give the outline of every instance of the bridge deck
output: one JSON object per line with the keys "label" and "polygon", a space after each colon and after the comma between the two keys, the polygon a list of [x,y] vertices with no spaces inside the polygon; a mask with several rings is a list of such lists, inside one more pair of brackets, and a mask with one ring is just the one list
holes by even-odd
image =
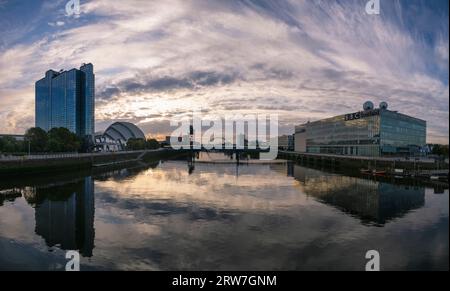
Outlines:
{"label": "bridge deck", "polygon": [[[240,160],[239,163],[243,165],[247,164],[251,165],[255,164],[260,165],[279,164],[286,164],[288,160]],[[195,163],[212,164],[235,164],[238,162],[235,160],[196,160]]]}

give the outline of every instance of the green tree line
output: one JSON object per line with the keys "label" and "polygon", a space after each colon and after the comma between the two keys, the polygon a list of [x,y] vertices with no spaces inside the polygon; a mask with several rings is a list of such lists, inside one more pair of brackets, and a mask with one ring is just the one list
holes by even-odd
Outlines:
{"label": "green tree line", "polygon": [[[65,128],[54,128],[47,132],[40,128],[29,128],[26,133],[23,141],[16,140],[15,138],[7,136],[7,137],[0,138],[0,153],[13,153],[17,154],[30,152],[33,153],[54,153],[79,152],[87,148],[86,142]],[[157,149],[161,147],[158,141],[154,139],[130,139],[127,143],[127,150],[134,150]]]}
{"label": "green tree line", "polygon": [[434,144],[432,148],[432,154],[435,155],[446,157],[448,158],[449,156],[449,145],[446,145]]}
{"label": "green tree line", "polygon": [[147,149],[149,150],[156,149],[160,148],[160,144],[157,140],[153,139],[129,139],[127,142],[127,150],[133,151],[134,150],[143,150]]}
{"label": "green tree line", "polygon": [[51,153],[74,152],[79,152],[84,142],[75,134],[64,128],[54,128],[47,132],[40,128],[29,128],[26,133],[23,141],[16,140],[12,137],[6,137],[0,138],[0,152],[5,153],[26,153],[29,151],[32,153]]}

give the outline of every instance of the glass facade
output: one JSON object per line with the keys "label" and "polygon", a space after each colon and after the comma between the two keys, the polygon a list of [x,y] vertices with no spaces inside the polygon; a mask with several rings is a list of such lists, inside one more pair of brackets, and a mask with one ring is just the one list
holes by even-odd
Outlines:
{"label": "glass facade", "polygon": [[82,86],[83,92],[81,100],[81,106],[84,110],[80,117],[81,119],[80,123],[82,128],[81,127],[81,131],[85,133],[85,135],[94,135],[95,131],[95,126],[94,128],[95,121],[94,117],[95,109],[95,77],[92,64],[86,64],[81,67],[80,71],[84,73],[82,79]]}
{"label": "glass facade", "polygon": [[[391,155],[412,154],[418,152],[426,143],[426,122],[422,120],[411,117],[392,111],[385,109],[376,109],[343,115],[308,123],[298,128],[306,129],[305,140],[306,138],[306,152],[314,153],[360,156],[380,156]],[[298,141],[296,136],[296,143],[302,141]]]}
{"label": "glass facade", "polygon": [[426,122],[409,116],[386,110],[381,111],[381,152],[385,155],[402,153],[406,154],[419,151],[426,143]]}
{"label": "glass facade", "polygon": [[36,127],[39,127],[47,131],[49,130],[50,108],[50,91],[47,80],[46,78],[36,82],[35,91],[35,121]]}
{"label": "glass facade", "polygon": [[74,69],[67,71],[56,72],[51,70],[47,72],[44,78],[36,82],[35,92],[36,96],[35,115],[35,120],[36,126],[48,131],[49,130],[56,127],[62,127],[66,128],[80,136],[94,135],[94,116],[95,110],[94,106],[95,98],[95,77],[92,64],[82,65],[80,70]]}

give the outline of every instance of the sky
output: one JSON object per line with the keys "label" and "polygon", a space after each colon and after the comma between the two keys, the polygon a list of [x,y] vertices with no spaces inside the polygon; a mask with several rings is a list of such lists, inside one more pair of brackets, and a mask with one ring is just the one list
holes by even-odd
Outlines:
{"label": "sky", "polygon": [[391,109],[428,121],[428,142],[449,144],[449,0],[380,0],[380,15],[368,15],[364,9],[368,0],[156,0],[81,0],[80,15],[67,15],[65,9],[68,0],[0,0],[0,132],[21,134],[34,125],[34,84],[49,70],[71,69],[90,62],[94,64],[96,79],[96,131],[101,131],[116,120],[136,123],[149,137],[161,138],[175,130],[170,125],[170,119],[198,110],[211,115],[240,114],[279,114],[279,133],[293,133],[295,125],[337,115],[359,111],[365,101],[370,100],[377,104],[385,100]]}

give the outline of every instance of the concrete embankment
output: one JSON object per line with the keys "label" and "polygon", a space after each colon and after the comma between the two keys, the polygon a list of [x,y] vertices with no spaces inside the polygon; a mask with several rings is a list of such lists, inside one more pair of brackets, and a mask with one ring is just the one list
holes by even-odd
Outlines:
{"label": "concrete embankment", "polygon": [[102,167],[113,166],[128,163],[136,162],[145,159],[157,159],[176,154],[178,153],[170,149],[160,149],[158,150],[138,151],[106,153],[80,154],[64,154],[16,157],[6,157],[0,158],[0,175],[12,175],[34,173],[51,172],[63,170],[69,170],[86,169],[94,167]]}
{"label": "concrete embankment", "polygon": [[291,160],[306,165],[319,165],[323,167],[330,167],[334,168],[337,167],[342,169],[359,171],[362,169],[370,169],[382,171],[394,172],[395,169],[401,169],[409,172],[442,169],[448,169],[449,165],[442,162],[436,162],[433,160],[420,159],[418,160],[414,159],[394,158],[383,158],[361,157],[354,157],[346,156],[314,154],[283,151],[279,153],[279,158]]}

